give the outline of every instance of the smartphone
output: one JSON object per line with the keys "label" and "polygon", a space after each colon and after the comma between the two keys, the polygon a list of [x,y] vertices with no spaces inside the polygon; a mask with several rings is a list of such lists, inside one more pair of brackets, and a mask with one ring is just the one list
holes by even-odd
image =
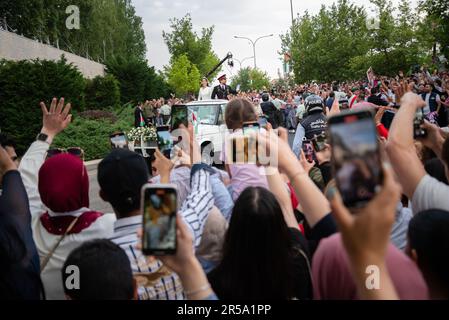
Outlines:
{"label": "smartphone", "polygon": [[162,154],[163,153],[168,159],[169,157],[170,160],[173,147],[173,138],[171,135],[169,130],[169,126],[161,126],[157,127],[157,133],[158,147]]}
{"label": "smartphone", "polygon": [[176,253],[177,244],[176,227],[177,197],[176,186],[171,184],[146,184],[142,187],[141,202],[141,206],[143,214],[143,225],[142,252],[146,255],[171,255]]}
{"label": "smartphone", "polygon": [[326,148],[327,138],[326,133],[324,132],[319,135],[315,135],[313,139],[311,141],[315,152],[319,152],[325,149]]}
{"label": "smartphone", "polygon": [[419,108],[416,112],[413,123],[413,131],[414,139],[421,138],[423,138],[427,136],[427,130],[421,127],[422,124],[424,124],[424,116],[423,109],[421,108]]}
{"label": "smartphone", "polygon": [[256,133],[257,134],[260,130],[260,124],[257,122],[244,122],[243,125],[243,133],[244,135],[248,135],[252,132]]}
{"label": "smartphone", "polygon": [[260,128],[262,128],[267,129],[268,121],[266,117],[262,116],[260,116],[258,120],[258,121]]}
{"label": "smartphone", "polygon": [[313,147],[312,142],[308,140],[304,140],[302,145],[302,149],[304,153],[305,157],[308,162],[313,162],[314,160],[314,151]]}
{"label": "smartphone", "polygon": [[124,149],[128,149],[128,142],[126,136],[123,132],[118,132],[110,135],[110,140],[111,148],[113,149],[120,148]]}
{"label": "smartphone", "polygon": [[188,125],[188,110],[186,105],[173,105],[171,108],[171,130],[175,130],[179,128],[180,124],[183,124],[187,129]]}
{"label": "smartphone", "polygon": [[366,109],[359,111],[348,111],[332,117],[328,121],[328,134],[332,147],[332,168],[338,189],[346,206],[354,208],[362,207],[373,198],[375,194],[379,191],[383,180],[380,151],[376,128],[372,113]]}

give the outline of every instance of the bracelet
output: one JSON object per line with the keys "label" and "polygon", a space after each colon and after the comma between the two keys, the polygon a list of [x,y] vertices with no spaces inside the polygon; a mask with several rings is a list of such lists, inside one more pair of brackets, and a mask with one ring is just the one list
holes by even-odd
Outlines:
{"label": "bracelet", "polygon": [[200,292],[205,291],[211,288],[211,286],[208,282],[207,284],[203,286],[196,290],[186,291],[183,292],[188,296],[189,296],[200,293]]}

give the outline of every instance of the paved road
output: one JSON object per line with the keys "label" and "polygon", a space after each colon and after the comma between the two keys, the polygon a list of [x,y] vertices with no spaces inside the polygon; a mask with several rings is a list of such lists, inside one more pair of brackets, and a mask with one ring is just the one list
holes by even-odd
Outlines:
{"label": "paved road", "polygon": [[[88,167],[90,187],[90,208],[97,211],[102,212],[109,213],[113,213],[112,207],[107,203],[102,200],[99,196],[99,186],[97,180],[97,164],[89,164]],[[294,138],[294,134],[289,134],[289,142],[291,146]]]}
{"label": "paved road", "polygon": [[90,202],[90,208],[97,211],[107,213],[113,213],[112,207],[107,203],[102,200],[99,195],[99,191],[100,189],[97,180],[97,165],[89,165],[88,168],[89,180],[90,190],[89,194]]}

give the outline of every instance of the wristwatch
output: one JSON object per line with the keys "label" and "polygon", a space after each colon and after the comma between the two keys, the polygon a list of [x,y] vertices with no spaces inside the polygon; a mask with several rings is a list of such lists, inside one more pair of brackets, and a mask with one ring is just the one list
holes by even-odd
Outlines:
{"label": "wristwatch", "polygon": [[43,142],[50,143],[46,140],[48,139],[48,135],[43,133],[39,133],[36,138],[37,141],[41,141]]}

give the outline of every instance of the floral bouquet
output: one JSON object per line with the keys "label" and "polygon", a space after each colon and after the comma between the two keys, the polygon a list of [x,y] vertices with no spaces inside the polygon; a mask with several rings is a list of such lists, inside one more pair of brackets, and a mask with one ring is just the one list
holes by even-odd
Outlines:
{"label": "floral bouquet", "polygon": [[129,131],[126,134],[131,151],[132,150],[133,150],[135,146],[140,146],[141,148],[145,146],[145,144],[150,145],[152,141],[153,142],[157,143],[157,132],[155,127],[136,127],[138,128],[133,128]]}

